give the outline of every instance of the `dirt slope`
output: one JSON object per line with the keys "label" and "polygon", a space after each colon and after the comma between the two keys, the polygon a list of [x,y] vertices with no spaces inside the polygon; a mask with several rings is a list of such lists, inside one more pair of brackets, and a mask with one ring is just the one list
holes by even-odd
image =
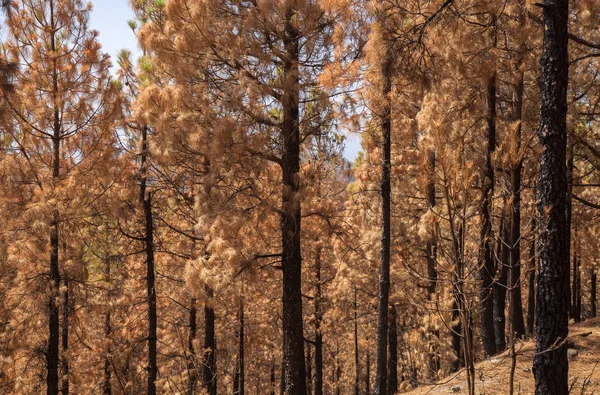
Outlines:
{"label": "dirt slope", "polygon": [[[578,354],[569,358],[569,381],[572,388],[570,394],[583,395],[600,395],[600,317],[570,326],[570,339],[575,345]],[[491,359],[476,364],[476,394],[483,395],[505,395],[509,393],[509,379],[511,360],[509,353],[504,353]],[[516,344],[516,350],[518,354],[514,384],[514,394],[534,394],[534,380],[532,370],[533,353],[535,346],[533,340]],[[436,385],[424,386],[405,393],[413,395],[422,394],[468,394],[466,374],[462,373],[457,376],[451,376],[441,380]]]}

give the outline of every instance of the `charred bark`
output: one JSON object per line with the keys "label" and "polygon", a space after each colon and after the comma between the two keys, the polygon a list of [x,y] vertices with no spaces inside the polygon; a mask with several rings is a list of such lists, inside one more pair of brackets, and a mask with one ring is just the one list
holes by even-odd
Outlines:
{"label": "charred bark", "polygon": [[196,385],[198,377],[197,360],[194,345],[197,334],[197,314],[196,299],[192,297],[190,300],[189,315],[188,324],[189,328],[188,339],[188,361],[187,365],[189,381],[188,386],[188,395],[194,395],[196,391]]}
{"label": "charred bark", "polygon": [[389,338],[388,342],[389,346],[388,361],[388,394],[393,395],[397,393],[398,389],[398,337],[397,314],[395,305],[391,304],[389,312]]}
{"label": "charred bark", "polygon": [[568,72],[568,23],[569,11],[568,0],[543,0],[544,36],[541,61],[542,73],[540,83],[542,99],[540,128],[538,134],[541,149],[538,208],[539,224],[538,237],[539,267],[536,297],[536,351],[533,367],[537,395],[548,394],[565,395],[569,393],[567,349],[564,343],[568,334],[568,319],[570,296],[569,271],[569,246],[570,224],[567,215],[567,198],[568,188],[566,162],[566,152],[567,132],[566,127]]}
{"label": "charred bark", "polygon": [[62,380],[61,391],[62,395],[69,395],[69,360],[68,356],[69,344],[69,282],[68,277],[65,276],[64,283],[63,304],[62,309],[63,309],[62,332],[62,353],[61,368]]}
{"label": "charred bark", "polygon": [[203,386],[209,395],[217,395],[217,380],[216,369],[217,365],[216,356],[215,316],[214,309],[212,305],[212,301],[214,294],[212,289],[208,286],[205,287],[206,299],[204,306],[204,347],[203,370]]}
{"label": "charred bark", "polygon": [[389,97],[392,87],[393,57],[390,48],[387,48],[385,58],[381,66],[381,75],[383,82],[382,94],[384,102],[381,116],[381,126],[382,138],[381,147],[382,151],[381,164],[381,183],[380,187],[381,197],[381,252],[378,305],[377,352],[377,366],[375,388],[375,395],[386,395],[388,391],[387,372],[388,308],[389,304],[391,228],[390,219],[391,213],[391,106]]}
{"label": "charred bark", "polygon": [[[487,122],[486,135],[487,145],[484,158],[482,197],[480,209],[481,221],[479,262],[480,302],[481,339],[485,355],[491,356],[497,353],[494,335],[494,313],[493,286],[496,268],[492,248],[492,226],[491,213],[494,190],[494,168],[492,164],[492,157],[496,149],[496,73],[495,68],[487,83]],[[496,46],[496,16],[492,15],[492,31],[494,46]]]}
{"label": "charred bark", "polygon": [[510,262],[510,252],[506,245],[509,239],[509,225],[505,222],[508,222],[507,215],[504,210],[500,222],[500,234],[498,238],[497,254],[500,258],[500,275],[494,284],[494,323],[495,339],[497,352],[503,352],[506,348],[506,317],[505,312],[507,287]]}
{"label": "charred bark", "polygon": [[321,328],[322,319],[321,304],[322,293],[321,286],[321,267],[320,250],[317,250],[315,262],[316,280],[316,293],[314,301],[315,305],[315,375],[314,379],[315,389],[315,395],[323,395],[323,342]]}
{"label": "charred bark", "polygon": [[239,328],[237,333],[238,341],[238,353],[237,366],[236,379],[234,385],[234,395],[245,395],[245,367],[244,344],[244,328],[245,324],[244,317],[244,305],[243,298],[240,296],[238,311]]}
{"label": "charred bark", "polygon": [[281,128],[283,143],[281,167],[282,167],[283,185],[281,225],[283,284],[283,353],[286,395],[306,395],[306,379],[301,288],[301,268],[302,264],[301,251],[301,205],[299,200],[300,182],[300,140],[299,117],[299,29],[294,21],[296,10],[290,5],[286,11],[283,43],[285,54],[283,65],[283,80],[282,111],[283,119]]}
{"label": "charred bark", "polygon": [[535,235],[537,231],[536,219],[535,216],[532,220],[531,230],[532,234],[532,238],[530,246],[529,259],[528,286],[528,301],[527,324],[527,332],[528,336],[533,336],[534,332],[535,318],[535,289],[536,267],[536,263],[537,259],[536,254],[536,239]]}

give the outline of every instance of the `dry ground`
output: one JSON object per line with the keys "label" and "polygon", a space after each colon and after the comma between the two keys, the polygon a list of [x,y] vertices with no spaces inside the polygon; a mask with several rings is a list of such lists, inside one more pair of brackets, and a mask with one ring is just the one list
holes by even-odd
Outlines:
{"label": "dry ground", "polygon": [[[600,317],[570,326],[570,340],[576,345],[577,355],[569,359],[569,382],[571,386],[571,394],[580,395],[600,395]],[[476,364],[476,394],[483,395],[505,395],[509,393],[509,379],[511,360],[509,353],[504,353],[496,357]],[[514,385],[514,394],[534,394],[534,380],[532,370],[533,353],[535,345],[533,341],[527,341],[516,344],[516,350],[518,354]],[[466,376],[462,373],[457,376],[451,376],[439,381],[437,385],[423,386],[406,393],[411,395],[436,394],[468,394]]]}

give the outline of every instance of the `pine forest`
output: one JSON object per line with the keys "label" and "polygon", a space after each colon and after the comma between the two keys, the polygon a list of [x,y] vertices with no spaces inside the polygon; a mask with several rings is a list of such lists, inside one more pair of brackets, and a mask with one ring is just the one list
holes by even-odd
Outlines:
{"label": "pine forest", "polygon": [[[512,395],[600,394],[600,320],[597,316],[597,278],[600,264],[600,0],[93,0],[1,0],[0,23],[0,394],[362,395],[427,394]],[[101,45],[102,30],[89,23],[95,4],[123,3],[134,17],[123,26],[138,42],[112,56]]]}

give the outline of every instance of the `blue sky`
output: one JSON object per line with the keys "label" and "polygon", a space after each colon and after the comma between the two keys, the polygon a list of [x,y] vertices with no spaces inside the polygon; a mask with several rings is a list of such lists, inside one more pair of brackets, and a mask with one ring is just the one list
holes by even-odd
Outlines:
{"label": "blue sky", "polygon": [[[99,31],[99,39],[105,52],[115,59],[117,54],[123,49],[128,49],[134,52],[138,49],[136,37],[128,25],[128,21],[135,18],[127,0],[96,0],[92,1],[93,7],[90,20],[90,27],[95,30]],[[117,63],[113,59],[113,64]]]}
{"label": "blue sky", "polygon": [[[115,65],[116,55],[123,49],[130,49],[134,54],[139,51],[136,38],[134,34],[128,25],[128,21],[133,19],[134,16],[129,4],[128,0],[96,0],[91,2],[93,3],[93,10],[91,15],[90,24],[91,28],[99,31],[99,39],[105,52],[111,56]],[[344,155],[348,160],[353,161],[360,149],[360,138],[355,134],[347,136],[346,147]]]}

